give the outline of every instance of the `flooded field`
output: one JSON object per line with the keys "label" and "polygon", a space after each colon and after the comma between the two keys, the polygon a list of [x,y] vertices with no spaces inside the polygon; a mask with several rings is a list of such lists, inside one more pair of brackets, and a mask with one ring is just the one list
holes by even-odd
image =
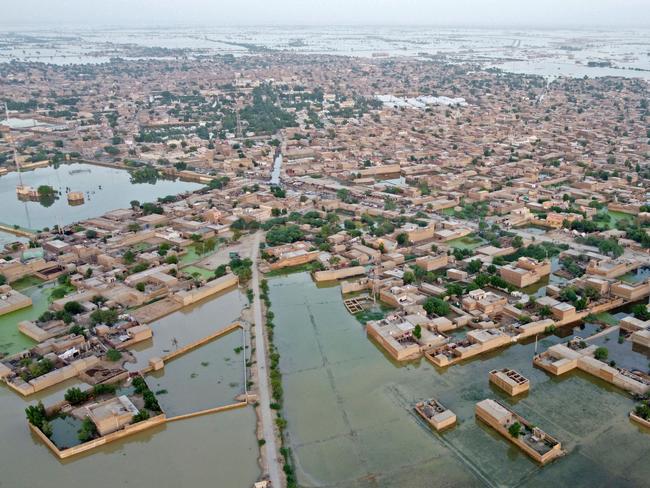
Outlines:
{"label": "flooded field", "polygon": [[[517,73],[535,74],[551,78],[560,76],[577,77],[616,76],[650,78],[650,60],[647,55],[650,33],[647,28],[629,29],[544,29],[468,28],[432,26],[266,26],[262,29],[251,26],[227,26],[132,29],[90,29],[86,26],[67,26],[64,33],[58,27],[51,29],[8,29],[0,33],[0,62],[17,61],[35,61],[56,64],[91,63],[107,62],[112,57],[131,59],[143,57],[138,47],[158,47],[184,50],[188,54],[202,55],[229,54],[240,56],[266,50],[283,50],[304,54],[332,54],[363,57],[415,57],[423,59],[439,56],[452,63],[467,62]],[[611,65],[603,67],[590,67],[589,60],[610,60]]]}
{"label": "flooded field", "polygon": [[133,371],[140,370],[148,365],[148,360],[153,357],[160,357],[201,339],[235,321],[240,315],[242,309],[248,302],[246,296],[237,288],[220,293],[214,297],[185,308],[151,323],[154,335],[152,339],[136,345],[131,350],[135,355],[137,363],[127,364],[127,368]]}
{"label": "flooded field", "polygon": [[[30,201],[26,202],[19,200],[16,195],[16,187],[19,183],[19,175],[15,171],[0,177],[0,194],[4,195],[3,204],[0,208],[0,223],[19,226],[27,229],[38,230],[55,225],[65,225],[78,221],[98,216],[117,208],[128,208],[132,200],[143,202],[155,201],[157,198],[195,190],[203,186],[196,183],[158,179],[154,184],[146,183],[132,184],[129,171],[85,164],[62,165],[57,168],[47,167],[21,173],[23,184],[37,188],[41,185],[49,185],[61,193],[57,201],[46,202],[46,206],[39,202]],[[77,206],[70,206],[65,195],[66,187],[74,191],[85,192],[85,203]]]}
{"label": "flooded field", "polygon": [[[650,453],[650,436],[629,421],[627,415],[635,403],[625,393],[580,372],[570,373],[557,379],[532,366],[535,341],[512,346],[444,370],[438,370],[424,360],[398,365],[391,362],[366,336],[361,325],[344,309],[338,287],[318,289],[306,273],[270,279],[270,292],[276,324],[275,339],[280,352],[289,440],[294,454],[300,486],[351,488],[392,486],[409,487],[436,486],[643,486],[650,475],[650,466],[645,460]],[[489,396],[512,405],[514,410],[559,439],[569,454],[542,469],[495,432],[474,420],[475,403]],[[458,415],[458,425],[441,435],[433,432],[413,414],[414,402],[434,396]],[[514,368],[531,380],[530,394],[513,401],[488,385],[488,371],[498,367]],[[563,340],[558,334],[541,339],[538,344],[539,351]],[[584,329],[576,328],[572,333],[585,337],[597,331],[597,326],[587,325]]]}

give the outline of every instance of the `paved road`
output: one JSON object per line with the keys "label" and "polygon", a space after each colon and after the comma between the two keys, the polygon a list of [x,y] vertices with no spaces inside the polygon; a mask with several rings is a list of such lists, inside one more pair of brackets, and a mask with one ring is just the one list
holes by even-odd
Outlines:
{"label": "paved road", "polygon": [[257,233],[251,253],[253,264],[252,288],[254,293],[253,308],[254,306],[255,338],[256,358],[258,374],[258,391],[262,425],[265,441],[264,446],[270,479],[273,487],[281,488],[280,462],[277,455],[276,438],[274,428],[274,422],[270,404],[267,364],[264,329],[260,299],[259,276],[257,265],[257,258],[259,250],[259,245],[262,233]]}

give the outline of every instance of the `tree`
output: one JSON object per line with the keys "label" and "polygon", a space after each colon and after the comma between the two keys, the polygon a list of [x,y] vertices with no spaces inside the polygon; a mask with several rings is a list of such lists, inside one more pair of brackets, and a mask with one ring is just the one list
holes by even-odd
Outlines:
{"label": "tree", "polygon": [[77,387],[72,387],[66,391],[64,396],[65,400],[69,402],[72,405],[78,405],[84,402],[88,399],[88,394]]}
{"label": "tree", "polygon": [[65,311],[73,315],[75,315],[83,312],[84,310],[83,306],[81,304],[76,301],[71,301],[66,303],[65,302],[64,309]]}
{"label": "tree", "polygon": [[116,310],[111,309],[107,310],[98,309],[93,312],[90,316],[91,322],[94,325],[100,324],[113,325],[117,322],[118,318],[118,314]]}
{"label": "tree", "polygon": [[128,265],[133,264],[135,261],[135,256],[134,252],[130,249],[129,249],[123,254],[122,258],[123,262]]}
{"label": "tree", "polygon": [[413,335],[418,339],[422,338],[421,337],[421,327],[418,323],[413,330]]}
{"label": "tree", "polygon": [[122,353],[119,351],[115,349],[109,349],[106,354],[106,357],[109,361],[114,362],[119,361],[122,357]]}
{"label": "tree", "polygon": [[430,297],[424,302],[423,307],[429,315],[445,316],[450,312],[450,308],[449,304],[445,301],[439,298],[435,297]]}
{"label": "tree", "polygon": [[1,286],[7,283],[7,281],[6,277],[2,274],[0,274],[0,286]]}
{"label": "tree", "polygon": [[646,304],[638,304],[633,307],[632,311],[636,319],[643,320],[643,321],[650,320],[650,311],[648,311],[648,308]]}
{"label": "tree", "polygon": [[514,422],[508,429],[509,432],[512,437],[517,438],[518,438],[521,432],[521,428],[522,428],[521,424],[518,422]]}
{"label": "tree", "polygon": [[409,244],[409,241],[408,234],[404,233],[399,233],[396,237],[397,243],[400,245],[404,246]]}
{"label": "tree", "polygon": [[85,233],[86,238],[91,239],[92,239],[96,238],[98,234],[95,230],[91,229],[87,229]]}
{"label": "tree", "polygon": [[89,417],[85,417],[82,423],[81,427],[78,431],[78,439],[82,442],[86,442],[92,439],[97,433],[97,429],[93,421]]}
{"label": "tree", "polygon": [[518,235],[514,237],[512,241],[512,246],[518,249],[519,247],[520,249],[523,245],[523,240],[521,236]]}
{"label": "tree", "polygon": [[451,296],[455,296],[459,297],[463,295],[463,291],[464,291],[462,286],[456,283],[451,283],[446,286],[447,294],[447,295]]}
{"label": "tree", "polygon": [[476,273],[480,271],[482,266],[482,262],[480,260],[476,259],[471,261],[470,261],[468,265],[468,271],[472,274]]}
{"label": "tree", "polygon": [[404,272],[402,280],[403,280],[404,284],[411,284],[415,280],[415,276],[413,272],[409,271],[405,272]]}
{"label": "tree", "polygon": [[595,350],[594,354],[594,358],[598,360],[603,361],[607,359],[608,357],[608,350],[606,347],[600,346]]}
{"label": "tree", "polygon": [[214,238],[209,238],[205,240],[203,248],[204,252],[207,253],[214,251],[216,248],[216,239]]}
{"label": "tree", "polygon": [[40,400],[36,405],[32,405],[28,406],[25,410],[28,421],[37,428],[42,429],[43,423],[47,421],[45,409],[43,404]]}

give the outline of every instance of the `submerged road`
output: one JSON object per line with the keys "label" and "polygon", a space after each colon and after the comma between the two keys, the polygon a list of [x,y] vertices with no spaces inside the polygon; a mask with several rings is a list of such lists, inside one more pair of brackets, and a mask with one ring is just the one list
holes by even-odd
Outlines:
{"label": "submerged road", "polygon": [[270,480],[273,488],[281,488],[280,462],[277,455],[276,440],[273,417],[270,406],[270,400],[264,327],[260,297],[259,280],[259,274],[257,264],[257,259],[259,251],[259,246],[262,233],[257,232],[250,257],[253,261],[252,270],[252,289],[254,293],[253,305],[254,309],[256,358],[258,375],[258,381],[259,403],[263,433],[265,441],[264,447]]}

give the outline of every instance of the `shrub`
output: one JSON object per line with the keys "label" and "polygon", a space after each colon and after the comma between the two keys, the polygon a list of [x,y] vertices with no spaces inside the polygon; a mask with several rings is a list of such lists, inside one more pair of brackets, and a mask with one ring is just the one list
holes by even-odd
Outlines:
{"label": "shrub", "polygon": [[136,423],[149,419],[150,417],[149,413],[145,410],[141,410],[135,415],[134,416],[132,420],[132,423]]}
{"label": "shrub", "polygon": [[516,438],[520,435],[522,426],[519,422],[514,422],[508,429],[509,432],[512,437]]}
{"label": "shrub", "polygon": [[88,399],[88,394],[77,387],[74,387],[67,390],[64,396],[65,400],[69,402],[72,405],[78,405],[84,402]]}
{"label": "shrub", "polygon": [[105,394],[113,394],[116,392],[117,388],[115,385],[111,384],[96,384],[93,388],[93,393],[97,396]]}
{"label": "shrub", "polygon": [[418,323],[413,330],[413,335],[418,339],[422,338],[421,337],[421,327]]}
{"label": "shrub", "polygon": [[602,347],[599,347],[595,350],[594,355],[595,359],[600,360],[602,361],[607,359],[608,357],[608,349],[605,347],[600,346]]}

